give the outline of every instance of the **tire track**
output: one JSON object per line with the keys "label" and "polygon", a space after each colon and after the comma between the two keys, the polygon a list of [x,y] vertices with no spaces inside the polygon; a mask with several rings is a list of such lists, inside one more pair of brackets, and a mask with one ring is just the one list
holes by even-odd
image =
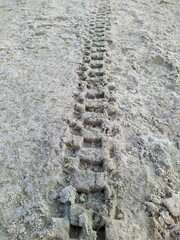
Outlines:
{"label": "tire track", "polygon": [[61,218],[67,219],[69,223],[68,231],[69,239],[108,240],[118,239],[111,233],[115,230],[111,228],[111,223],[116,217],[116,197],[115,190],[109,180],[108,173],[112,170],[113,162],[113,158],[111,152],[112,146],[109,134],[109,123],[116,114],[112,97],[112,87],[108,82],[108,77],[106,71],[106,64],[108,56],[108,44],[110,25],[110,4],[108,0],[96,3],[90,18],[84,43],[83,59],[78,71],[78,91],[74,95],[76,103],[74,109],[74,120],[70,119],[68,122],[69,128],[72,135],[71,138],[66,140],[64,146],[65,159],[64,160],[64,170],[67,174],[66,179],[67,186],[61,192],[59,200],[59,207],[61,210]]}

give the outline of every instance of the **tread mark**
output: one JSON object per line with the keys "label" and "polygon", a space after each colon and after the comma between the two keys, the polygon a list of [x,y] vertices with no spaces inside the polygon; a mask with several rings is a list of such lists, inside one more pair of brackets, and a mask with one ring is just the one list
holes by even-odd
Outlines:
{"label": "tread mark", "polygon": [[82,232],[82,227],[78,227],[76,226],[70,225],[69,233],[69,237],[73,239],[80,239]]}
{"label": "tread mark", "polygon": [[86,104],[85,109],[85,111],[90,112],[103,113],[104,113],[104,107],[102,106],[97,107],[99,106],[87,106]]}
{"label": "tread mark", "polygon": [[102,240],[106,239],[105,226],[101,227],[97,232],[97,236],[96,240]]}
{"label": "tread mark", "polygon": [[95,139],[89,138],[84,138],[84,147],[87,148],[101,148],[102,146],[102,139],[100,138],[93,138]]}
{"label": "tread mark", "polygon": [[93,163],[86,160],[88,159],[81,159],[80,162],[80,168],[84,170],[87,170],[88,169],[94,172],[103,172],[104,168],[103,166],[104,164],[102,160],[100,163],[98,163],[96,162],[92,164]]}
{"label": "tread mark", "polygon": [[91,68],[95,69],[99,69],[103,68],[103,64],[101,63],[91,63]]}
{"label": "tread mark", "polygon": [[84,119],[84,123],[82,123],[86,126],[89,126],[95,128],[102,128],[102,121],[101,120],[91,119],[87,118],[89,119]]}
{"label": "tread mark", "polygon": [[[107,168],[107,156],[114,158],[115,150],[113,149],[109,150],[106,139],[112,134],[108,128],[104,129],[108,125],[107,120],[117,115],[116,112],[108,102],[112,102],[110,98],[111,93],[107,86],[108,81],[105,69],[108,58],[106,45],[109,44],[108,36],[111,25],[110,20],[110,5],[108,0],[99,1],[92,12],[87,25],[87,33],[89,35],[84,37],[84,43],[82,63],[79,68],[78,75],[78,93],[74,95],[75,100],[79,103],[75,105],[74,110],[75,121],[69,125],[69,129],[73,137],[72,140],[68,140],[64,145],[65,160],[67,157],[68,161],[64,163],[64,172],[67,171],[67,184],[71,184],[71,188],[75,188],[75,193],[72,198],[74,202],[67,202],[71,206],[62,205],[57,216],[58,217],[68,218],[70,223],[69,235],[70,239],[91,239],[91,233],[95,234],[97,240],[105,240],[108,236],[108,231],[106,225],[106,220],[108,217],[113,218],[114,208],[114,191],[108,181],[106,181],[107,185],[104,185],[106,176],[105,172],[112,167]],[[80,226],[79,215],[85,214],[92,219],[90,221],[90,232]],[[101,139],[102,134],[107,137]],[[65,212],[62,211],[64,206]]]}
{"label": "tread mark", "polygon": [[102,93],[93,93],[95,94],[91,93],[87,93],[86,96],[87,99],[104,99],[105,95],[103,91]]}

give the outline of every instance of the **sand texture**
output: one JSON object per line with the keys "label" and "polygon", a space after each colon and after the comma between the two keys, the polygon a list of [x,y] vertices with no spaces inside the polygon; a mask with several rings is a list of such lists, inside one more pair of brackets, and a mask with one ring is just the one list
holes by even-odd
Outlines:
{"label": "sand texture", "polygon": [[0,0],[0,170],[0,240],[176,240],[180,240],[180,64],[180,0],[174,0],[30,0]]}

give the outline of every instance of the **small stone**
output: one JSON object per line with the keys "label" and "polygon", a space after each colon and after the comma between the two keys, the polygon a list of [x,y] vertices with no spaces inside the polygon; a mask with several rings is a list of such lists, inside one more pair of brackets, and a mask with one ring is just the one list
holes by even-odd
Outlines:
{"label": "small stone", "polygon": [[120,219],[118,220],[123,219],[123,215],[124,214],[120,213],[118,214],[117,215],[117,219]]}
{"label": "small stone", "polygon": [[147,207],[144,203],[142,206],[142,209],[146,211],[147,209]]}

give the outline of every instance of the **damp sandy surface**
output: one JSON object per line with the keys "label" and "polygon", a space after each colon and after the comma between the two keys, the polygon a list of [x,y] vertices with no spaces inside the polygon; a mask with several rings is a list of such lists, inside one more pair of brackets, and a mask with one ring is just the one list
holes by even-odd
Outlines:
{"label": "damp sandy surface", "polygon": [[[64,148],[64,142],[69,136],[68,120],[74,118],[73,114],[75,102],[74,94],[77,90],[77,73],[79,65],[82,61],[86,25],[93,9],[93,1],[58,1],[54,0],[36,1],[0,1],[0,155],[0,167],[1,171],[0,186],[0,202],[1,206],[0,219],[0,240],[33,239],[57,239],[56,233],[51,232],[52,219],[59,218],[59,206],[56,200],[59,193],[66,185],[67,176],[63,170]],[[116,115],[112,118],[110,128],[117,130],[112,140],[111,156],[116,167],[106,178],[115,187],[117,196],[116,207],[117,226],[119,239],[128,240],[152,240],[157,239],[180,240],[180,164],[179,156],[180,142],[180,98],[179,94],[180,48],[180,4],[178,0],[137,0],[119,1],[111,0],[111,21],[110,38],[108,42],[108,61],[106,70],[110,84],[114,85],[113,97],[116,101]],[[109,240],[113,240],[110,235]]]}

